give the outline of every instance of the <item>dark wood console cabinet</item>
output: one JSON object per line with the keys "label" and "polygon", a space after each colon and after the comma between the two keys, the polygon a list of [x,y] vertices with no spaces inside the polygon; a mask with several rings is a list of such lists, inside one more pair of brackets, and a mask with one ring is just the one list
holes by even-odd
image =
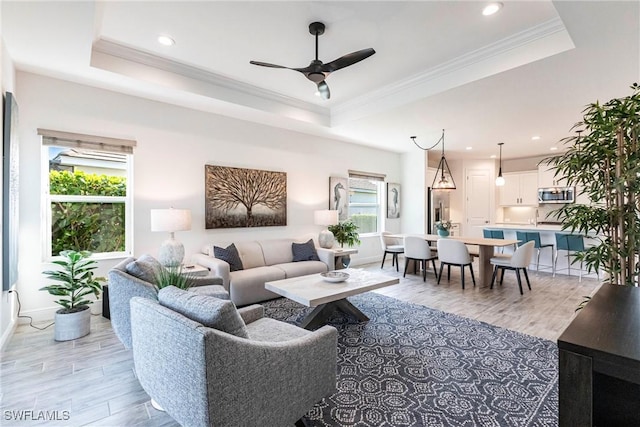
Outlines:
{"label": "dark wood console cabinet", "polygon": [[559,426],[640,426],[640,288],[604,284],[558,339],[559,355]]}

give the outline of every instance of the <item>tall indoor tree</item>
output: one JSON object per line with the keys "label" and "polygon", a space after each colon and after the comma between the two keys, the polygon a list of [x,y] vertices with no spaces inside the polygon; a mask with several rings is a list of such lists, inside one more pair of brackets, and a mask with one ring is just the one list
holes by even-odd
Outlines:
{"label": "tall indoor tree", "polygon": [[614,284],[638,286],[640,239],[640,86],[636,83],[631,86],[633,93],[629,96],[610,100],[602,105],[598,102],[588,105],[583,112],[583,120],[574,125],[574,129],[579,130],[578,135],[562,139],[568,149],[561,155],[546,159],[546,163],[556,168],[556,176],[565,177],[569,185],[578,186],[580,194],[588,195],[591,204],[568,204],[558,210],[557,214],[565,229],[585,235],[595,235],[598,243],[576,256],[577,260],[583,260],[589,270],[602,269],[605,273],[605,281]]}

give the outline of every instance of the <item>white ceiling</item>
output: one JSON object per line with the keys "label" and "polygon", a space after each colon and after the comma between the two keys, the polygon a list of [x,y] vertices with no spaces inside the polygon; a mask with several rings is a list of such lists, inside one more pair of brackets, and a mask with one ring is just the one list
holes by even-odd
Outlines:
{"label": "white ceiling", "polygon": [[[422,145],[432,145],[446,128],[446,150],[449,157],[485,158],[497,153],[497,142],[504,142],[504,159],[544,154],[563,137],[568,136],[586,103],[628,95],[630,84],[640,79],[640,7],[638,1],[504,1],[503,10],[488,18],[481,14],[485,1],[392,1],[186,2],[156,1],[106,2],[2,1],[2,37],[18,69],[24,70],[280,127],[401,152],[419,152],[408,137],[415,134]],[[308,33],[309,22],[322,21],[328,27],[319,40],[319,58],[326,63],[348,53],[372,46],[377,54],[361,62],[331,74],[327,80],[333,97],[326,102],[315,95],[315,85],[296,71],[258,67],[248,63],[253,60],[303,68],[314,58],[314,38]],[[168,34],[177,41],[173,47],[160,46],[155,39],[160,34]],[[532,141],[531,136],[540,134],[541,140]]]}

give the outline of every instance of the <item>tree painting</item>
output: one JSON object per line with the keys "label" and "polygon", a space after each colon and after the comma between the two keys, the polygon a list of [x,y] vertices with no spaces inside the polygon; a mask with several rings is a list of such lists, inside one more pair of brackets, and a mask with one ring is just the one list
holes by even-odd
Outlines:
{"label": "tree painting", "polygon": [[286,173],[261,170],[205,165],[205,205],[206,229],[221,228],[276,226],[286,226]]}

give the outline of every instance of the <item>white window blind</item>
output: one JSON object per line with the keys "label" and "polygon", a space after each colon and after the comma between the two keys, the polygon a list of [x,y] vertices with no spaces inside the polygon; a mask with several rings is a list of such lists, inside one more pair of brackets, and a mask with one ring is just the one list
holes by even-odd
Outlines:
{"label": "white window blind", "polygon": [[37,134],[43,136],[42,141],[43,145],[71,148],[79,148],[107,152],[129,154],[133,154],[133,149],[136,145],[136,141],[124,139],[96,136],[84,134],[71,133],[39,128]]}

